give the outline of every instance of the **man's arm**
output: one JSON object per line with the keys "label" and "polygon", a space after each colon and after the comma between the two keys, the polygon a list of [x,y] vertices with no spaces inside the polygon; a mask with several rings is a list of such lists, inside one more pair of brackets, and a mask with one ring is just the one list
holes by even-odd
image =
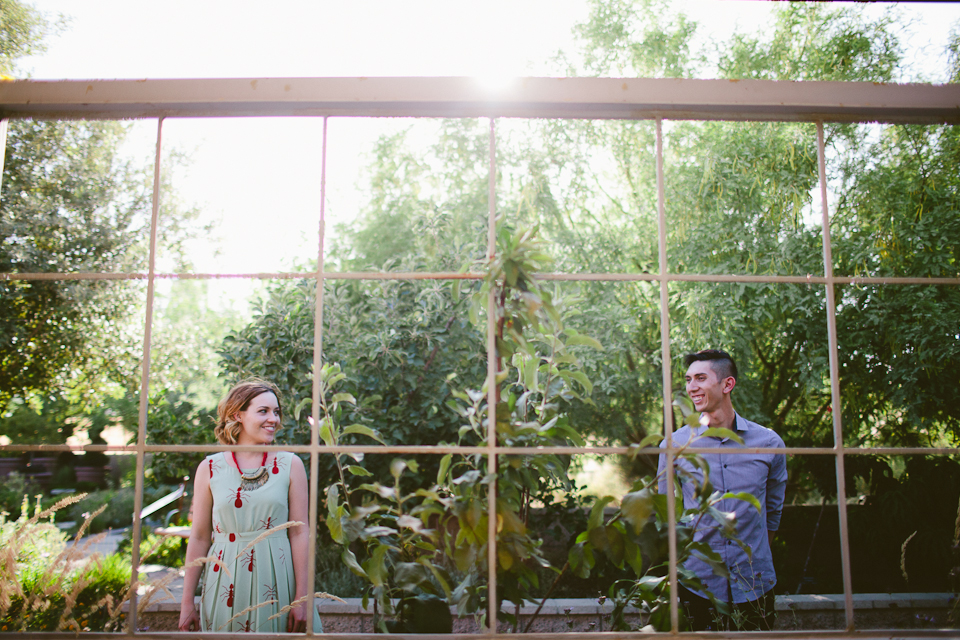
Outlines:
{"label": "man's arm", "polygon": [[[666,469],[666,453],[661,452],[658,459],[658,493],[665,495],[667,490],[667,481],[665,469]],[[665,446],[665,440],[661,442],[660,447],[662,450]]]}
{"label": "man's arm", "polygon": [[[773,456],[766,484],[766,524],[768,532],[768,539],[771,544],[775,533],[779,529],[785,495],[787,477],[786,464],[786,457],[783,453]],[[783,448],[784,444],[781,438],[775,435],[775,442],[770,445],[779,448]]]}

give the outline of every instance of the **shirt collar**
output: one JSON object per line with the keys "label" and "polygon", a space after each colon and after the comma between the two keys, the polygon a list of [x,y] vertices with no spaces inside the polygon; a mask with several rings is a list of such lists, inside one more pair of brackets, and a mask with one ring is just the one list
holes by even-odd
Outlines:
{"label": "shirt collar", "polygon": [[[749,425],[747,421],[735,411],[734,430],[738,432],[744,432],[749,430]],[[694,430],[697,436],[701,435],[708,427],[698,426]],[[723,438],[720,442],[725,442],[730,438]]]}
{"label": "shirt collar", "polygon": [[749,430],[749,426],[747,421],[741,416],[735,412],[735,419],[734,423],[735,431],[745,431]]}

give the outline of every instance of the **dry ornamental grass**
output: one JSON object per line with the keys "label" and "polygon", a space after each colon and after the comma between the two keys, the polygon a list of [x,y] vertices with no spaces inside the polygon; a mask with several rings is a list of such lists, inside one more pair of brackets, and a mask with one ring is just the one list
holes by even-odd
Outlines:
{"label": "dry ornamental grass", "polygon": [[[127,617],[123,610],[141,584],[149,587],[143,596],[138,597],[138,613],[162,596],[173,598],[167,586],[175,576],[170,574],[152,584],[131,580],[133,574],[129,559],[115,554],[108,556],[90,552],[91,547],[105,538],[105,533],[81,542],[92,521],[105,509],[106,505],[88,515],[71,543],[67,545],[62,532],[51,522],[54,513],[83,499],[87,494],[78,494],[61,500],[47,510],[39,511],[27,520],[27,508],[16,522],[5,522],[0,517],[0,631],[121,631]],[[147,557],[156,551],[156,545],[142,556]]]}

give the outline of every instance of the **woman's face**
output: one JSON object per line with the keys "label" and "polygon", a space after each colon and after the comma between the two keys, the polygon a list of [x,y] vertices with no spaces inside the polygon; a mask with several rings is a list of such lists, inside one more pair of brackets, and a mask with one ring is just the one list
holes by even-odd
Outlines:
{"label": "woman's face", "polygon": [[265,392],[251,399],[247,409],[239,414],[238,418],[242,428],[237,440],[238,444],[268,444],[273,441],[276,430],[280,425],[280,408],[275,394],[271,392]]}

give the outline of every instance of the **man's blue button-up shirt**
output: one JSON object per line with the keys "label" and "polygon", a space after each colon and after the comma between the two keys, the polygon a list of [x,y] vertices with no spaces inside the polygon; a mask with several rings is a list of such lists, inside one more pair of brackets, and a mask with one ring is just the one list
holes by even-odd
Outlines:
{"label": "man's blue button-up shirt", "polygon": [[[785,455],[768,453],[758,454],[732,454],[725,451],[743,448],[784,448],[784,442],[774,431],[736,415],[736,432],[744,441],[743,446],[727,438],[721,440],[713,437],[701,438],[690,446],[697,448],[715,448],[719,452],[701,455],[710,467],[709,476],[715,490],[722,492],[746,492],[756,497],[763,509],[760,513],[747,501],[731,499],[722,501],[717,505],[720,510],[736,514],[737,535],[752,552],[752,558],[740,546],[721,535],[721,526],[708,516],[704,517],[694,535],[696,540],[705,540],[723,559],[730,573],[729,579],[715,574],[710,566],[696,557],[691,557],[684,566],[695,572],[718,600],[739,603],[757,600],[777,583],[767,532],[778,530],[780,521],[787,477]],[[706,427],[692,428],[686,425],[673,434],[674,446],[681,446],[704,431]],[[691,482],[682,482],[684,508],[696,507]],[[659,462],[659,492],[666,494],[666,456],[661,454]],[[680,458],[677,463],[689,472],[700,474],[690,463]]]}

